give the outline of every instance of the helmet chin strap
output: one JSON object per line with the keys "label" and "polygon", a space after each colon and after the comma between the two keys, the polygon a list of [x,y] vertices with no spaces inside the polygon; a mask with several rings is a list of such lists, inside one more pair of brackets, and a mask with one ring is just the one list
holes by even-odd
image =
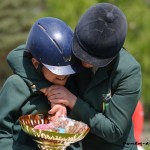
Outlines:
{"label": "helmet chin strap", "polygon": [[39,63],[39,64],[36,70],[37,70],[38,74],[44,77],[42,71],[43,64]]}

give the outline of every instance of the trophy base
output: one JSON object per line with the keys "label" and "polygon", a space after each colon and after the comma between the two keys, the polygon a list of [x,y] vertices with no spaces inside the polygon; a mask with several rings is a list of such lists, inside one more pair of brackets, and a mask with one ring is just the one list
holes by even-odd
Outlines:
{"label": "trophy base", "polygon": [[53,143],[49,142],[45,142],[41,141],[43,142],[35,140],[36,141],[38,146],[40,149],[41,150],[66,150],[66,148],[71,144],[68,143],[64,144],[60,144],[56,143],[58,144],[51,142]]}
{"label": "trophy base", "polygon": [[37,146],[41,149],[39,150],[66,150],[67,147],[59,146],[53,146],[43,145],[39,145]]}

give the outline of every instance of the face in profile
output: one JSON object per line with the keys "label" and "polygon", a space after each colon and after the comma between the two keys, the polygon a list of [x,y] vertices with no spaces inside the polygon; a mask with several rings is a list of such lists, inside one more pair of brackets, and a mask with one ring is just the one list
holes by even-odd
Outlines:
{"label": "face in profile", "polygon": [[[66,83],[69,76],[70,75],[57,75],[52,72],[49,70],[44,66],[43,65],[42,70],[43,75],[45,78],[46,79],[52,83],[58,85],[64,86]],[[34,58],[32,58],[32,62],[35,68],[37,69],[40,62],[39,62]]]}
{"label": "face in profile", "polygon": [[57,75],[53,73],[45,67],[43,65],[42,72],[43,74],[46,79],[52,83],[58,85],[62,85],[63,87],[66,83],[69,76],[70,75]]}

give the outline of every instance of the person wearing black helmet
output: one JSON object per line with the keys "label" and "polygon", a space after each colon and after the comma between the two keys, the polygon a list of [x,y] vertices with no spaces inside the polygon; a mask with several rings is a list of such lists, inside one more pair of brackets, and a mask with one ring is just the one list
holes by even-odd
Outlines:
{"label": "person wearing black helmet", "polygon": [[69,92],[65,87],[55,85],[50,87],[48,97],[50,102],[64,104],[72,109],[68,116],[76,120],[82,121],[89,125],[90,131],[86,137],[82,140],[83,150],[98,150],[102,149],[107,150],[137,150],[137,148],[133,133],[132,120],[132,116],[138,101],[140,99],[141,87],[141,69],[140,65],[132,55],[123,47],[127,32],[127,21],[123,12],[115,5],[108,3],[99,3],[92,6],[81,16],[77,25],[76,26],[73,39],[73,52],[76,57],[81,60],[82,64],[86,69],[82,72],[78,74],[72,75],[72,82],[71,86],[68,85]]}
{"label": "person wearing black helmet", "polygon": [[80,71],[82,69],[79,65],[79,61],[75,58],[71,50],[72,40],[73,36],[73,32],[69,26],[61,20],[56,18],[48,17],[37,19],[37,21],[33,25],[28,35],[27,39],[26,44],[20,46],[15,49],[8,54],[7,60],[14,74],[9,77],[4,84],[0,92],[0,102],[1,106],[0,113],[0,150],[31,150],[38,149],[36,145],[31,138],[21,130],[18,119],[21,115],[40,113],[55,113],[55,117],[62,115],[66,115],[67,111],[65,106],[61,104],[52,104],[52,110],[46,94],[47,89],[53,84],[64,86],[65,85],[70,74],[73,74]]}

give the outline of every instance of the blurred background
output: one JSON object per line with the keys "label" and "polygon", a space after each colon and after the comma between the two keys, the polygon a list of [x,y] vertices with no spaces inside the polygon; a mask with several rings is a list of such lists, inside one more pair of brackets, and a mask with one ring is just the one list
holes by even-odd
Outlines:
{"label": "blurred background", "polygon": [[[12,74],[12,73],[6,61],[6,57],[9,52],[10,51],[19,45],[26,42],[27,35],[32,25],[38,18],[45,17],[55,17],[59,18],[63,20],[74,30],[75,26],[77,23],[79,18],[85,11],[88,8],[92,5],[98,2],[109,2],[114,4],[121,8],[125,14],[127,18],[129,27],[127,37],[124,46],[130,53],[134,55],[141,65],[142,69],[142,76],[143,76],[142,80],[143,84],[142,89],[142,95],[141,99],[144,107],[145,124],[149,124],[148,125],[145,130],[149,130],[150,124],[149,125],[150,119],[150,82],[149,78],[150,70],[150,13],[150,0],[133,0],[135,1],[127,0],[107,0],[103,1],[99,0],[42,0],[30,0],[32,1],[24,0],[0,0],[0,89],[8,76]],[[148,142],[150,142],[150,134]],[[150,143],[149,146],[150,149]]]}

